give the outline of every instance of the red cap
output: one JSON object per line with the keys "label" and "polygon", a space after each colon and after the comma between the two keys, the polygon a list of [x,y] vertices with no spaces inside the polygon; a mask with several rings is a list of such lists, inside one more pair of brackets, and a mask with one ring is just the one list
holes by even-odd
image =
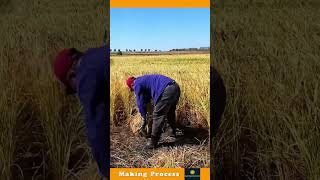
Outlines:
{"label": "red cap", "polygon": [[57,78],[59,80],[66,86],[68,87],[69,86],[67,82],[67,74],[69,70],[72,66],[72,61],[71,57],[72,53],[72,49],[63,49],[63,50],[59,52],[54,61],[54,71],[55,75]]}
{"label": "red cap", "polygon": [[127,86],[129,87],[132,92],[133,88],[133,85],[135,78],[131,76],[132,77],[129,77],[126,81]]}

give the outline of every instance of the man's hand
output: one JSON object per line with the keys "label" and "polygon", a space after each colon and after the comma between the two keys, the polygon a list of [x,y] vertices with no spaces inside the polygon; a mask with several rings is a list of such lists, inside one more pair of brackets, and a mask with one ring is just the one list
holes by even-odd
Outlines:
{"label": "man's hand", "polygon": [[147,123],[145,119],[143,117],[141,120],[141,125],[139,129],[138,130],[139,135],[143,137],[147,138],[148,136],[146,128]]}
{"label": "man's hand", "polygon": [[141,125],[139,129],[145,129],[147,123],[145,119],[142,117],[141,120]]}

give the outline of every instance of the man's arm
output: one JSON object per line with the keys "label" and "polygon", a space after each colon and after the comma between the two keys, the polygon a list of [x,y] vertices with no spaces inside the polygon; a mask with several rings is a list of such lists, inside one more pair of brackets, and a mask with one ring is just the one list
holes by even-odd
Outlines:
{"label": "man's arm", "polygon": [[79,97],[84,109],[85,113],[85,117],[86,130],[88,139],[91,149],[92,154],[98,165],[101,174],[106,177],[109,176],[107,164],[109,159],[109,152],[107,152],[107,148],[109,145],[107,140],[108,132],[108,119],[107,94],[108,94],[106,88],[105,89],[106,82],[104,82],[103,75],[98,72],[94,69],[86,69],[86,71],[79,74],[78,83],[78,93]]}
{"label": "man's arm", "polygon": [[135,92],[136,97],[137,101],[137,106],[138,104],[139,111],[143,119],[146,120],[146,107],[147,107],[145,102],[144,93],[142,89],[139,85],[136,85],[134,90]]}

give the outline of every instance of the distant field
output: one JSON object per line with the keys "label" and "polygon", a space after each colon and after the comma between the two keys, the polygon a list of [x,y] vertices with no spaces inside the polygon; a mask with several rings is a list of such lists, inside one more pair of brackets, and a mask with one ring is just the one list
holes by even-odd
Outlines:
{"label": "distant field", "polygon": [[[139,166],[133,162],[140,161],[140,167],[189,167],[194,166],[209,167],[209,148],[205,145],[201,145],[201,141],[197,143],[198,145],[169,148],[161,148],[154,152],[147,153],[142,150],[142,146],[146,140],[135,137],[129,131],[135,131],[131,124],[141,119],[131,115],[132,110],[136,108],[136,101],[134,94],[130,93],[126,85],[125,80],[130,76],[139,76],[156,73],[165,75],[174,79],[180,86],[182,92],[177,109],[177,120],[181,126],[187,126],[198,128],[208,129],[210,120],[209,112],[209,54],[188,54],[186,55],[168,55],[146,56],[137,55],[135,56],[113,56],[111,59],[111,123],[114,127],[111,127],[111,157],[112,155],[111,165],[118,167],[132,167]],[[153,165],[148,164],[148,161],[153,162]],[[196,152],[196,156],[191,154]],[[123,128],[115,127],[117,125]],[[199,151],[195,152],[198,147]]]}
{"label": "distant field", "polygon": [[[161,52],[122,52],[123,55],[175,55],[186,54],[184,55],[189,54],[210,54],[210,52],[208,51],[165,51]],[[111,55],[114,56],[112,55],[117,55],[117,52],[112,52]]]}
{"label": "distant field", "polygon": [[320,180],[320,74],[320,7],[319,1],[313,0],[308,1],[286,0],[277,1],[273,0],[267,1],[252,0],[234,1],[227,0],[225,1],[216,1],[212,12],[212,63],[221,74],[225,82],[227,90],[227,104],[222,126],[214,145],[214,152],[215,166],[218,179],[248,179],[271,180]]}

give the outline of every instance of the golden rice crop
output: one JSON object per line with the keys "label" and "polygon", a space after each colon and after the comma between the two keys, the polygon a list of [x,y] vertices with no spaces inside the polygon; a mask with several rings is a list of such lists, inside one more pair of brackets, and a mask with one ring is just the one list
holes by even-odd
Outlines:
{"label": "golden rice crop", "polygon": [[285,0],[277,1],[240,1],[236,2],[226,0],[223,8],[221,3],[213,8],[212,15],[212,63],[220,72],[225,82],[227,90],[227,104],[220,133],[215,143],[214,151],[211,156],[215,158],[215,166],[218,179],[258,179],[265,180],[274,179],[278,180],[287,179],[320,179],[320,145],[319,141],[320,133],[320,96],[319,92],[320,84],[320,78],[319,74],[320,68],[320,17],[318,1],[289,1]]}
{"label": "golden rice crop", "polygon": [[57,52],[64,48],[74,47],[80,50],[84,50],[88,48],[101,46],[103,41],[103,34],[108,18],[104,12],[108,9],[105,3],[97,2],[89,3],[85,1],[65,1],[61,0],[53,1],[46,0],[38,1],[7,0],[0,4],[0,40],[0,82],[2,86],[0,94],[0,179],[74,179],[82,175],[81,171],[91,167],[92,162],[85,135],[83,117],[80,113],[80,104],[75,97],[66,97],[53,76],[52,67],[52,61]]}
{"label": "golden rice crop", "polygon": [[[209,88],[210,84],[209,73],[209,54],[190,54],[186,55],[160,55],[146,56],[140,55],[112,56],[111,59],[111,105],[116,104],[115,99],[116,95],[121,95],[125,103],[126,113],[130,114],[135,105],[135,101],[134,94],[129,92],[125,82],[129,76],[141,76],[147,74],[162,74],[173,78],[180,86],[182,92],[177,109],[178,109],[183,105],[187,103],[192,106],[192,111],[201,114],[208,123],[210,121],[209,114]],[[115,110],[113,105],[111,108],[111,116]]]}

